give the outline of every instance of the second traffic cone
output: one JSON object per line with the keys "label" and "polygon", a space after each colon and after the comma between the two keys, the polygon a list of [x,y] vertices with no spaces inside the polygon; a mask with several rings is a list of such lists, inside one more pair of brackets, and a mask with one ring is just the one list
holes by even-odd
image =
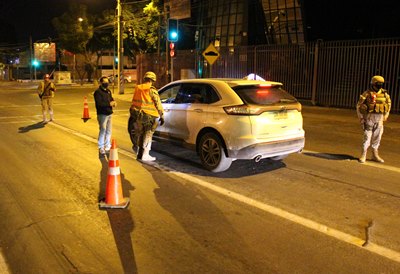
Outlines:
{"label": "second traffic cone", "polygon": [[85,122],[90,119],[89,113],[89,109],[87,99],[87,97],[84,97],[84,105],[83,114],[82,118],[84,122]]}
{"label": "second traffic cone", "polygon": [[118,152],[116,147],[116,143],[114,139],[112,139],[112,145],[110,150],[109,165],[106,187],[106,193],[105,201],[99,203],[99,209],[116,208],[126,208],[129,204],[129,198],[124,198],[122,192],[122,191],[119,162],[118,157]]}

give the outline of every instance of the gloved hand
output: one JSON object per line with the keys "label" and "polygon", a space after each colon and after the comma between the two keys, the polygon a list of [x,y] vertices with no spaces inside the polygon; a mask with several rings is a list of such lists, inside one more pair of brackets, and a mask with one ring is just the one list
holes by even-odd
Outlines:
{"label": "gloved hand", "polygon": [[160,126],[162,126],[164,123],[164,118],[161,116],[159,119]]}

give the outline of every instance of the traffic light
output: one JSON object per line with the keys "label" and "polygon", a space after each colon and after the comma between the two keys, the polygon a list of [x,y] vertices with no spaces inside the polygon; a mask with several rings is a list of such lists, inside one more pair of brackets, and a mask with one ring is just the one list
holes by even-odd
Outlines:
{"label": "traffic light", "polygon": [[40,64],[38,60],[34,59],[32,62],[32,64],[35,68],[39,67]]}
{"label": "traffic light", "polygon": [[175,57],[176,54],[175,49],[175,44],[172,42],[171,41],[169,46],[170,48],[170,55],[171,57]]}
{"label": "traffic light", "polygon": [[170,19],[172,18],[168,19],[167,36],[167,40],[171,42],[177,42],[178,40],[179,33],[178,32],[178,20],[176,19]]}

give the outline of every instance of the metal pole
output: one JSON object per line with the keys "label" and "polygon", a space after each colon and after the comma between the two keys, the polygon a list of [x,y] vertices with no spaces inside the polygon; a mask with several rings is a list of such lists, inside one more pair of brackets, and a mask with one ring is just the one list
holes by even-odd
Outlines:
{"label": "metal pole", "polygon": [[74,84],[76,81],[76,76],[75,78],[76,70],[76,56],[77,55],[73,54],[73,71],[72,76]]}
{"label": "metal pole", "polygon": [[[166,57],[165,61],[166,77],[166,83],[168,83],[170,82],[169,75],[169,59],[168,43],[168,39],[166,39],[165,46],[165,57]],[[168,24],[169,12],[169,5],[166,5],[164,10],[165,16],[166,24]],[[166,37],[168,36],[167,29],[166,31]]]}
{"label": "metal pole", "polygon": [[312,89],[311,104],[315,106],[317,102],[316,103],[317,87],[318,69],[318,64],[319,46],[321,41],[319,40],[315,43],[314,54],[314,65],[313,76],[312,85]]}
{"label": "metal pole", "polygon": [[175,58],[171,57],[171,82],[174,81],[174,75],[173,77],[174,73],[174,63],[173,59]]}
{"label": "metal pole", "polygon": [[30,81],[32,81],[32,74],[33,58],[33,52],[32,48],[33,44],[32,41],[32,37],[31,35],[29,41],[30,47],[29,45],[30,57]]}
{"label": "metal pole", "polygon": [[120,78],[121,80],[121,7],[120,0],[117,0],[117,51],[118,49],[117,58],[118,59],[117,70],[118,79],[117,88],[118,94],[121,94],[121,83]]}

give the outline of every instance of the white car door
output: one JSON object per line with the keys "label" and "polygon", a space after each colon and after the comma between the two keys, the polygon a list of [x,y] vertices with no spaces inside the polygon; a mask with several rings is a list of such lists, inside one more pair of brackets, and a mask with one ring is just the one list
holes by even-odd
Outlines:
{"label": "white car door", "polygon": [[201,91],[205,88],[203,84],[194,84],[186,83],[181,85],[173,105],[170,106],[170,114],[169,118],[172,122],[169,131],[169,135],[173,138],[185,141],[189,143],[194,144],[198,132],[204,125],[207,113],[208,106],[205,102],[205,98]]}

